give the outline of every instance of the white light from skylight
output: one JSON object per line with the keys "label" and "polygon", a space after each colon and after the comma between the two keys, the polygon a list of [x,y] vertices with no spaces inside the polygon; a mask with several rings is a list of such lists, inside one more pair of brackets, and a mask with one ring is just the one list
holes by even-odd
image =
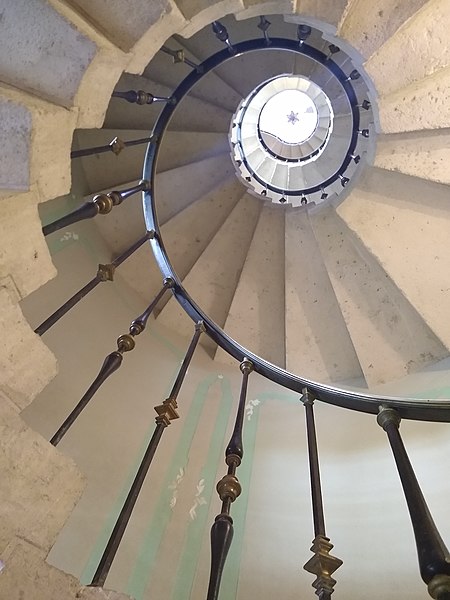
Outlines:
{"label": "white light from skylight", "polygon": [[317,127],[318,121],[318,113],[315,105],[312,99],[304,92],[297,90],[288,89],[280,92],[268,100],[261,111],[259,122],[259,127],[260,131],[265,132],[276,137],[286,144],[301,144],[310,138],[313,134]]}

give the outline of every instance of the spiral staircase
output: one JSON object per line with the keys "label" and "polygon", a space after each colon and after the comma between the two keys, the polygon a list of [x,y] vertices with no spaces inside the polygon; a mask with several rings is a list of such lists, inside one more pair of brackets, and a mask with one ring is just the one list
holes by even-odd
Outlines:
{"label": "spiral staircase", "polygon": [[[4,273],[5,313],[17,325],[12,353],[4,363],[5,383],[2,389],[14,411],[23,409],[54,374],[53,358],[14,307],[21,298],[25,314],[32,314],[33,295],[24,299],[53,274],[36,217],[36,201],[58,197],[68,191],[68,143],[76,125],[71,151],[107,146],[116,136],[122,142],[147,139],[180,82],[207,58],[223,50],[231,57],[202,77],[174,110],[160,148],[152,187],[160,229],[153,250],[161,238],[180,285],[215,325],[232,340],[277,370],[358,393],[395,393],[397,381],[441,367],[450,354],[450,332],[446,312],[449,288],[446,284],[449,176],[447,171],[449,50],[446,38],[450,12],[446,2],[436,0],[374,4],[360,0],[332,3],[228,3],[198,7],[184,1],[154,10],[147,23],[130,9],[126,19],[104,9],[101,3],[77,1],[73,7],[56,1],[44,6],[36,1],[23,20],[20,6],[6,8],[5,19],[11,27],[33,28],[33,17],[57,46],[44,49],[48,60],[63,47],[78,57],[71,69],[65,64],[66,84],[58,83],[58,62],[46,85],[38,61],[31,75],[26,64],[26,47],[18,46],[16,63],[24,62],[24,69],[4,61],[4,126],[15,141],[13,155],[7,146],[3,172],[5,263]],[[290,196],[286,185],[273,193],[241,165],[236,149],[235,125],[243,102],[262,82],[284,75],[306,77],[328,96],[334,119],[326,154],[302,168],[312,170]],[[146,145],[141,143],[115,152],[92,153],[72,160],[72,197],[58,199],[41,209],[43,223],[101,192],[135,187],[142,176]],[[105,246],[106,260],[121,254],[150,229],[148,211],[145,220],[138,194],[127,199],[105,216],[99,215],[89,232]],[[120,265],[120,276],[138,304],[147,305],[161,288],[162,275],[149,244],[143,244]],[[31,539],[45,557],[82,484],[72,464],[58,454],[53,460],[53,486],[67,485],[67,496],[44,543]],[[167,293],[155,310],[155,326],[189,339],[193,324],[178,301]],[[200,338],[213,369],[226,369],[237,362],[212,335]],[[303,43],[326,56],[324,65],[301,53],[270,47],[270,39],[291,39],[300,50]],[[57,597],[101,597],[97,588],[80,589],[74,581],[60,581]],[[162,101],[136,106],[117,96],[128,90],[143,90]],[[354,107],[325,63],[332,60],[346,76],[355,96]],[[233,47],[258,37],[267,47],[233,56]],[[27,131],[40,135],[40,148],[27,155]],[[11,562],[19,574],[24,560],[13,546]],[[227,37],[215,35],[209,23],[214,20],[227,30]],[[67,467],[73,486],[58,481],[58,473]],[[14,155],[30,165],[30,174],[16,168]],[[79,86],[79,71],[90,65],[93,71]],[[30,369],[28,356],[35,356],[39,371]],[[14,597],[22,597],[13,572]],[[29,421],[41,429],[31,407]],[[367,597],[379,597],[379,587],[374,586]],[[158,588],[139,597],[155,599]],[[156,37],[143,32],[158,26]],[[299,26],[311,30],[303,40]],[[25,218],[15,207],[22,200]],[[120,573],[112,579],[121,590]],[[11,249],[24,238],[20,252]],[[343,172],[337,167],[349,156]],[[337,166],[323,173],[333,159]],[[351,118],[357,110],[358,128]]]}
{"label": "spiral staircase", "polygon": [[[352,182],[345,201],[331,188],[325,202],[311,198],[309,206],[299,208],[301,195],[297,194],[297,207],[255,200],[238,179],[232,164],[228,137],[232,115],[240,100],[269,77],[289,72],[300,73],[319,83],[335,104],[343,96],[329,70],[301,55],[295,59],[290,52],[271,50],[240,57],[220,67],[198,85],[174,113],[154,184],[164,242],[172,265],[199,306],[233,338],[267,360],[295,373],[301,364],[302,375],[321,382],[353,381],[371,386],[401,377],[449,356],[444,314],[428,314],[425,297],[442,293],[439,275],[432,290],[427,280],[405,283],[404,265],[396,267],[392,264],[406,243],[404,229],[404,209],[396,206],[414,182],[391,163],[377,158],[377,167],[369,167],[375,141],[362,147],[363,164],[358,165],[363,178]],[[134,108],[113,97],[101,131],[79,130],[77,137],[79,147],[101,146],[114,138],[143,139],[152,128],[161,107],[157,104]],[[82,159],[89,195],[119,186],[128,187],[140,179],[145,147],[120,158],[110,153]],[[172,63],[171,57],[160,51],[140,76],[125,74],[118,83],[116,90],[144,90],[166,98],[189,71],[189,66]],[[98,228],[116,255],[146,231],[138,197],[119,207],[108,219],[99,219]],[[122,275],[143,298],[153,298],[160,285],[160,276],[147,245],[142,247],[122,268]],[[208,27],[189,39],[169,39],[166,45],[172,50],[180,49],[197,64],[222,47]],[[327,156],[310,166],[319,169],[337,155],[338,163],[347,148],[344,117],[349,108],[337,105],[336,122],[343,125],[343,149],[338,146],[339,132],[335,128]],[[174,298],[162,309],[157,319],[188,336],[191,327]],[[223,20],[235,42],[256,37],[258,20],[237,22],[230,18]],[[296,25],[273,17],[269,35],[295,38]],[[323,39],[315,29],[311,45],[327,53],[333,39]],[[371,128],[371,136],[377,137],[372,114],[361,109],[361,129]],[[394,148],[393,135],[379,141],[379,156]],[[335,56],[348,74],[359,65]],[[366,98],[364,84],[358,81],[354,85],[362,103]],[[228,359],[210,343],[210,351],[220,360]],[[420,244],[422,259],[429,265],[431,258]],[[377,204],[392,206],[382,216]],[[413,223],[407,226],[413,239],[415,230]],[[387,227],[392,238],[386,248]],[[338,179],[337,191],[344,190]],[[126,221],[127,235],[121,229]]]}

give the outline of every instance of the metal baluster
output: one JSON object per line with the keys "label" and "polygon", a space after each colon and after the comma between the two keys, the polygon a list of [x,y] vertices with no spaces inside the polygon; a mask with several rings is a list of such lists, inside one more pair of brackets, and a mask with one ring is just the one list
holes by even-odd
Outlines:
{"label": "metal baluster", "polygon": [[125,100],[130,103],[135,103],[139,105],[145,105],[162,102],[166,102],[170,104],[175,104],[177,100],[173,97],[164,97],[156,96],[148,92],[141,90],[129,90],[125,92],[119,91],[114,91],[111,96]]}
{"label": "metal baluster", "polygon": [[236,476],[236,469],[241,464],[244,452],[242,436],[244,419],[244,414],[248,382],[248,378],[253,369],[253,363],[245,357],[240,366],[242,374],[242,381],[238,408],[233,432],[225,453],[225,461],[228,466],[228,472],[218,483],[216,488],[222,504],[221,514],[217,515],[211,529],[211,567],[207,600],[217,600],[219,595],[221,578],[225,562],[233,536],[233,521],[230,515],[231,505],[241,493],[241,485]]}
{"label": "metal baluster", "polygon": [[120,513],[116,521],[115,525],[91,583],[92,586],[103,586],[124,534],[139,494],[165,428],[170,425],[171,421],[179,417],[177,410],[177,398],[200,337],[201,333],[205,331],[204,325],[202,321],[196,324],[194,333],[174,384],[169,396],[162,404],[155,407],[157,413],[155,429]]}
{"label": "metal baluster", "polygon": [[427,585],[430,596],[436,600],[450,600],[450,555],[439,533],[431,515],[409,459],[399,431],[401,418],[396,410],[381,405],[377,418],[378,423],[386,433],[394,456],[406,500],[415,536],[420,572],[422,579]]}
{"label": "metal baluster", "polygon": [[230,54],[234,55],[236,52],[235,48],[232,45],[230,41],[228,32],[225,26],[219,21],[212,21],[212,28],[218,40],[226,44],[229,50]]}
{"label": "metal baluster", "polygon": [[329,554],[333,546],[326,534],[320,476],[320,472],[313,406],[314,398],[310,391],[305,388],[301,399],[305,408],[308,448],[311,489],[312,508],[315,538],[312,543],[311,550],[315,555],[302,567],[307,571],[317,576],[312,585],[316,590],[316,595],[322,600],[330,600],[336,581],[331,576],[343,563],[343,561]]}
{"label": "metal baluster", "polygon": [[61,440],[97,391],[110,375],[116,371],[121,366],[123,358],[123,353],[133,350],[135,346],[134,337],[142,333],[145,329],[150,316],[165,293],[170,288],[175,284],[171,278],[166,278],[161,289],[147,308],[140,316],[132,321],[129,329],[129,333],[121,335],[117,340],[117,350],[112,352],[106,357],[100,370],[97,376],[81,399],[51,439],[50,443],[56,446]]}
{"label": "metal baluster", "polygon": [[115,191],[105,194],[98,194],[90,201],[86,202],[81,206],[72,212],[57,220],[43,227],[42,231],[45,236],[82,220],[95,217],[98,214],[108,214],[114,206],[121,204],[124,200],[138,192],[143,191],[148,191],[150,188],[150,183],[145,180],[141,180],[137,186],[119,191]]}
{"label": "metal baluster", "polygon": [[81,300],[87,295],[100,283],[114,280],[114,275],[115,269],[137,250],[146,241],[154,237],[155,233],[153,230],[148,232],[134,244],[131,246],[109,264],[99,264],[97,273],[91,280],[70,298],[41,324],[34,330],[37,335],[42,335],[47,331]]}
{"label": "metal baluster", "polygon": [[76,158],[109,152],[111,152],[117,156],[119,155],[122,150],[128,147],[145,144],[156,140],[154,136],[144,138],[140,138],[135,140],[122,141],[119,137],[115,137],[108,145],[94,147],[83,149],[75,150],[71,152],[71,159]]}
{"label": "metal baluster", "polygon": [[327,60],[329,60],[333,55],[338,53],[339,51],[340,53],[340,49],[337,45],[333,44],[328,45],[329,51],[327,56]]}
{"label": "metal baluster", "polygon": [[299,41],[299,45],[302,46],[306,40],[307,39],[308,39],[312,32],[312,28],[308,25],[304,24],[299,24],[297,28],[297,38]]}
{"label": "metal baluster", "polygon": [[168,47],[163,45],[160,50],[169,55],[172,56],[174,64],[179,63],[184,63],[194,69],[199,73],[202,73],[202,68],[197,64],[192,61],[185,56],[185,52],[183,49],[173,50]]}
{"label": "metal baluster", "polygon": [[355,81],[359,79],[360,79],[361,75],[355,68],[346,79],[346,81]]}
{"label": "metal baluster", "polygon": [[359,104],[356,106],[365,110],[369,110],[371,108],[371,104],[369,100],[365,99],[364,99],[361,104]]}

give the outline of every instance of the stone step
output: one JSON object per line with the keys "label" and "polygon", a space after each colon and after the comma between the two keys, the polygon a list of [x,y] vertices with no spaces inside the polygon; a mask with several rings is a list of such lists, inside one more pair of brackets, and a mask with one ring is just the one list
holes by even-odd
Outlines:
{"label": "stone step", "polygon": [[[159,223],[162,225],[187,206],[212,189],[225,178],[230,176],[234,171],[230,161],[223,161],[223,157],[221,155],[172,169],[168,170],[158,174],[154,185]],[[146,229],[143,215],[141,194],[135,194],[102,218],[102,214],[95,220],[101,234],[113,252],[118,254],[131,245],[139,236],[144,234]],[[133,181],[118,187],[119,190],[134,185],[137,181]]]}
{"label": "stone step", "polygon": [[[158,171],[164,171],[172,169],[208,158],[224,154],[230,151],[227,135],[222,133],[208,132],[197,132],[167,131],[164,137],[158,157],[157,167]],[[105,189],[132,180],[138,179],[142,176],[144,160],[147,144],[127,147],[117,156],[110,152],[75,159],[82,165],[86,179],[89,192]],[[73,149],[86,148],[107,145],[117,136],[124,141],[140,139],[149,137],[149,132],[145,130],[128,130],[102,129],[100,130],[78,130],[75,135]]]}
{"label": "stone step", "polygon": [[370,0],[358,0],[348,3],[348,9],[344,14],[336,33],[350,43],[366,59],[370,57],[408,21],[428,0],[400,0],[394,3],[390,0],[379,0],[375,3]]}
{"label": "stone step", "polygon": [[286,17],[286,21],[301,23],[304,22],[303,14],[308,18],[306,19],[318,20],[325,24],[329,24],[331,32],[334,32],[334,28],[337,27],[348,4],[348,0],[322,0],[319,2],[316,0],[304,0],[301,4],[301,15],[289,15]]}
{"label": "stone step", "polygon": [[448,209],[448,187],[438,184],[377,168],[373,168],[365,174],[358,185],[338,208],[337,212],[375,258],[424,321],[446,348],[450,348],[450,325],[446,311],[450,298],[450,289],[444,277],[450,267],[450,249],[448,243],[450,213]]}
{"label": "stone step", "polygon": [[[446,0],[432,0],[423,5],[398,31],[393,34],[365,64],[366,69],[380,95],[387,95],[406,87],[417,81],[421,80],[441,69],[450,66],[450,48],[447,42],[450,23],[450,3]],[[411,61],[412,56],[417,58]]]}
{"label": "stone step", "polygon": [[[169,125],[169,129],[184,131],[217,132],[228,132],[231,116],[231,112],[208,102],[187,96],[182,102],[181,106],[175,111]],[[111,129],[138,129],[151,131],[164,105],[160,103],[154,103],[150,105],[142,105],[131,104],[120,98],[112,98],[105,117],[104,127]],[[169,97],[174,90],[145,78],[124,73],[118,82],[115,89],[119,91],[137,90],[141,89],[156,96]]]}
{"label": "stone step", "polygon": [[410,373],[423,369],[427,364],[438,361],[448,355],[448,351],[430,330],[417,312],[404,297],[378,263],[355,237],[332,207],[310,216],[325,264],[366,380],[369,387],[397,379]]}
{"label": "stone step", "polygon": [[127,68],[130,72],[137,73],[143,70],[151,57],[160,46],[174,31],[178,31],[186,26],[187,22],[175,3],[165,0],[150,5],[144,0],[134,0],[131,5],[121,0],[110,0],[107,11],[103,0],[74,0],[70,3],[93,24],[95,28],[105,33],[106,37],[110,40],[132,59]]}
{"label": "stone step", "polygon": [[[5,550],[16,537],[22,538],[40,550],[46,556],[84,489],[85,481],[73,460],[61,454],[40,435],[31,429],[17,413],[16,409],[9,404],[5,395],[0,393],[0,420],[2,431],[0,459],[3,480],[0,539],[0,551],[4,562],[9,566],[5,556]],[[3,572],[0,581],[0,594],[3,582]]]}
{"label": "stone step", "polygon": [[[183,279],[192,268],[230,213],[242,195],[242,187],[232,173],[166,222],[161,228],[161,232],[168,255],[177,274]],[[162,277],[149,244],[145,244],[120,267],[120,274],[130,286],[146,300],[155,296],[161,287]],[[158,306],[158,313],[171,297],[167,293]]]}
{"label": "stone step", "polygon": [[[242,345],[263,358],[283,368],[285,364],[285,321],[284,276],[284,235],[285,223],[284,208],[268,203],[263,206],[230,308],[224,328],[225,332]],[[216,359],[233,365],[236,361],[219,348],[216,354]]]}
{"label": "stone step", "polygon": [[[261,61],[258,52],[253,53],[253,56],[237,57],[222,65],[215,70],[218,76],[231,87],[237,91],[241,97],[245,96],[257,85],[269,78],[282,73],[292,73],[294,64],[292,54],[275,50]],[[203,59],[212,54],[223,49],[225,45],[217,39],[211,28],[207,27],[188,39],[182,41],[183,45],[195,55]],[[232,14],[220,20],[226,26],[232,43],[262,37],[262,32],[256,27],[259,21],[257,18],[246,21],[236,21]],[[286,36],[295,39],[296,31],[295,25],[285,23],[280,15],[270,15],[269,19],[272,23],[269,31],[271,36]]]}
{"label": "stone step", "polygon": [[377,150],[375,158],[375,166],[388,170],[401,172],[401,173],[448,185],[450,184],[450,173],[448,166],[450,159],[450,128],[443,129],[418,131],[380,136],[377,141]]}
{"label": "stone step", "polygon": [[[200,80],[194,87],[190,93],[191,97],[200,99],[230,111],[235,111],[242,97],[239,94],[222,80],[213,70],[205,77]],[[142,75],[171,89],[175,89],[178,85],[192,70],[191,66],[181,63],[174,63],[172,57],[161,50],[155,55]],[[172,50],[182,50],[186,58],[190,60],[195,64],[200,64],[201,59],[188,50],[179,38],[171,38],[164,44]]]}
{"label": "stone step", "polygon": [[286,366],[287,370],[309,379],[324,382],[334,382],[359,378],[363,375],[356,353],[325,265],[307,211],[302,207],[286,211],[285,264]]}
{"label": "stone step", "polygon": [[[245,192],[183,281],[183,285],[194,300],[207,315],[222,327],[225,323],[248,251],[263,203]],[[162,324],[175,330],[180,334],[187,337],[191,335],[193,323],[173,297],[162,311],[158,318]],[[202,341],[203,345],[213,353],[215,345],[205,336]]]}
{"label": "stone step", "polygon": [[[84,73],[97,52],[96,44],[84,34],[79,31],[49,4],[40,0],[30,3],[25,0],[19,0],[4,6],[2,14],[2,34],[0,42],[0,81],[29,92],[45,100],[67,107],[72,107]],[[39,35],[32,35],[28,33],[36,29],[36,23],[40,24]],[[47,43],[42,42],[46,39]]]}
{"label": "stone step", "polygon": [[450,127],[450,105],[448,101],[448,90],[450,86],[450,66],[439,70],[423,79],[412,83],[406,87],[380,98],[378,103],[381,128],[383,133],[397,133],[422,130],[446,128]]}

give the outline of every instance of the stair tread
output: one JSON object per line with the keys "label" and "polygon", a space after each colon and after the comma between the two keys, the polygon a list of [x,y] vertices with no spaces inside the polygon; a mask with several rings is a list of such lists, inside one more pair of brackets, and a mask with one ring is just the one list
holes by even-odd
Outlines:
{"label": "stair tread", "polygon": [[379,136],[377,143],[377,152],[375,158],[375,166],[432,181],[450,185],[450,171],[448,167],[450,160],[450,128],[431,131],[424,131],[385,135]]}
{"label": "stair tread", "polygon": [[[424,5],[395,32],[369,59],[365,64],[366,69],[380,95],[386,95],[408,86],[414,82],[420,80],[437,71],[450,65],[450,46],[443,41],[448,39],[448,28],[450,21],[450,5],[448,0],[435,0]],[[418,60],[404,60],[411,51]],[[425,30],[434,34],[424,35]]]}
{"label": "stair tread", "polygon": [[[182,109],[175,110],[169,125],[169,129],[185,131],[202,131],[227,132],[230,126],[231,112],[223,108],[214,105],[206,101],[188,96],[182,100]],[[162,103],[156,103],[141,106],[129,103],[119,98],[112,98],[107,111],[104,124],[108,128],[118,128],[122,127],[138,129],[146,129],[151,130],[162,109]],[[156,96],[169,97],[173,90],[141,76],[132,75],[124,73],[114,89],[120,91],[137,90],[142,89]]]}
{"label": "stair tread", "polygon": [[[225,332],[242,345],[263,358],[283,368],[285,364],[284,281],[284,209],[269,203],[263,206],[231,305],[224,328]],[[219,347],[215,357],[222,362],[235,362]]]}
{"label": "stair tread", "polygon": [[[260,201],[245,192],[183,281],[184,285],[191,296],[204,312],[220,326],[224,325],[247,253],[262,204]],[[181,334],[187,336],[192,329],[192,323],[175,299],[171,299],[161,313],[158,318],[163,324],[175,328]],[[211,343],[205,337],[204,344],[211,349]]]}
{"label": "stair tread", "polygon": [[448,208],[448,187],[377,168],[368,169],[357,186],[337,209],[338,213],[377,260],[434,333],[446,347],[450,349],[450,322],[447,315],[447,308],[450,298],[450,290],[442,275],[450,270],[450,247],[448,243],[448,236],[450,225],[450,212]]}
{"label": "stair tread", "polygon": [[448,355],[448,351],[430,330],[416,311],[409,303],[377,262],[354,236],[332,207],[328,208],[310,217],[334,289],[366,379],[369,386],[380,384],[404,376]]}
{"label": "stair tread", "polygon": [[[191,132],[167,131],[164,136],[158,158],[157,167],[158,172],[175,168],[221,154],[227,154],[230,150],[227,135],[223,133],[207,132]],[[127,147],[117,156],[110,152],[76,159],[83,167],[89,190],[94,191],[101,190],[134,179],[138,179],[142,176],[142,172],[147,143],[142,145]],[[108,144],[116,135],[124,141],[149,137],[149,132],[144,130],[128,130],[103,129],[99,130],[79,130],[76,134],[77,147],[86,148]]]}
{"label": "stair tread", "polygon": [[[26,91],[50,102],[70,108],[74,103],[77,92],[83,77],[97,51],[96,44],[64,17],[50,4],[39,2],[10,2],[2,4],[2,34],[0,38],[0,70],[2,82]],[[30,35],[29,31],[37,31],[35,25],[39,22],[46,25],[41,35]],[[51,40],[51,44],[42,42],[44,37]]]}
{"label": "stair tread", "polygon": [[[235,172],[230,161],[226,161],[219,155],[157,174],[154,186],[158,216],[160,225],[162,225],[187,206],[212,189],[225,178],[230,176]],[[146,231],[142,208],[141,194],[136,194],[128,199],[103,218],[99,216],[96,221],[102,235],[112,250],[120,253],[142,235]],[[129,187],[129,183],[117,188]]]}
{"label": "stair tread", "polygon": [[429,0],[402,0],[393,3],[389,0],[377,0],[376,3],[370,0],[364,0],[357,2],[351,3],[350,8],[338,29],[338,34],[353,45],[364,57],[368,58],[379,48],[418,10]]}
{"label": "stair tread", "polygon": [[378,105],[382,133],[396,133],[423,130],[446,128],[450,125],[450,106],[448,102],[448,90],[450,86],[450,66],[439,70],[428,76],[388,95],[379,97]]}
{"label": "stair tread", "polygon": [[[211,72],[206,77],[201,79],[194,87],[190,94],[192,97],[202,99],[212,104],[230,111],[235,111],[241,99],[241,95],[219,78],[215,72]],[[173,58],[160,50],[153,58],[148,67],[144,70],[144,75],[150,79],[168,87],[174,90],[178,85],[192,70],[191,66],[180,63],[173,63]],[[178,39],[170,38],[165,45],[173,50],[183,49],[186,58],[197,64],[202,61],[185,47]]]}
{"label": "stair tread", "polygon": [[[177,274],[183,279],[189,272],[228,216],[242,195],[242,186],[233,174],[229,174],[225,179],[219,182],[213,187],[170,219],[161,228],[161,233],[168,256]],[[121,267],[120,273],[130,286],[144,298],[148,299],[155,295],[160,287],[162,277],[149,245],[145,245],[129,258]],[[165,306],[170,297],[166,295],[158,305],[158,310]]]}

